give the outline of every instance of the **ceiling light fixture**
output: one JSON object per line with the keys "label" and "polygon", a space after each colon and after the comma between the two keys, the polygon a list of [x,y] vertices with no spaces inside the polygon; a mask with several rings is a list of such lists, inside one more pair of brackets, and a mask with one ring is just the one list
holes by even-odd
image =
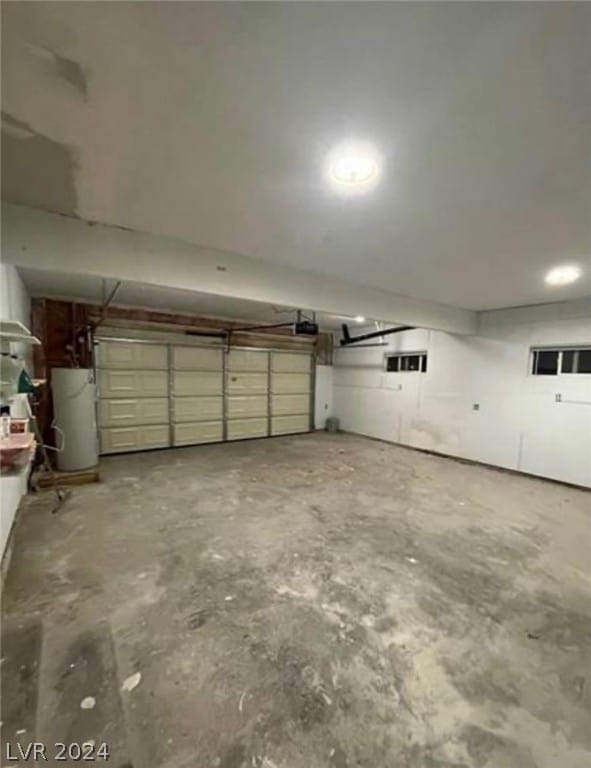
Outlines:
{"label": "ceiling light fixture", "polygon": [[582,274],[582,270],[579,266],[572,264],[568,264],[555,267],[548,271],[545,277],[545,281],[548,285],[555,286],[561,286],[569,284],[579,279]]}
{"label": "ceiling light fixture", "polygon": [[379,177],[380,165],[378,155],[370,144],[356,142],[348,142],[334,148],[329,155],[327,164],[328,176],[331,185],[338,190],[346,193],[364,191],[372,187]]}
{"label": "ceiling light fixture", "polygon": [[377,172],[377,167],[374,157],[360,153],[351,152],[337,157],[332,166],[332,173],[336,180],[348,184],[361,184],[370,180]]}
{"label": "ceiling light fixture", "polygon": [[365,317],[360,315],[356,315],[354,319],[356,323],[361,323],[365,322]]}

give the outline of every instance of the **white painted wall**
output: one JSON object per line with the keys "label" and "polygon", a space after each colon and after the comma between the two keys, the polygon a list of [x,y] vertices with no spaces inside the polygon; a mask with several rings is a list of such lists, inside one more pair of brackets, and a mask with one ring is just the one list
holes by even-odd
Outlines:
{"label": "white painted wall", "polygon": [[[462,337],[438,331],[414,330],[390,337],[388,347],[359,350],[341,349],[336,352],[334,374],[334,411],[345,430],[407,445],[591,487],[591,375],[540,377],[530,375],[530,347],[536,345],[591,343],[591,311],[581,310],[586,304],[583,300],[575,313],[562,304],[547,312],[535,307],[530,313],[520,310],[482,313],[478,336]],[[386,373],[383,369],[383,358],[386,351],[428,351],[428,373]],[[556,393],[562,394],[562,402],[556,402]]]}
{"label": "white painted wall", "polygon": [[[14,266],[8,264],[0,263],[0,317],[19,321],[30,329],[30,298],[23,283]],[[0,477],[0,559],[4,554],[11,528],[22,496],[26,491],[26,472],[12,477]],[[23,355],[27,360],[30,354],[30,345],[11,344],[11,351]]]}
{"label": "white painted wall", "polygon": [[333,415],[333,366],[329,365],[317,365],[316,370],[315,393],[315,404],[314,423],[315,429],[324,429],[326,419]]}

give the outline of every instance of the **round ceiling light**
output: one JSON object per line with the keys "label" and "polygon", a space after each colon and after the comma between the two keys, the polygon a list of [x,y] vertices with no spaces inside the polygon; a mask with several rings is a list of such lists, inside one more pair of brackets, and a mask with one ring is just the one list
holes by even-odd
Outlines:
{"label": "round ceiling light", "polygon": [[356,315],[354,319],[356,323],[361,323],[365,322],[365,317],[360,315]]}
{"label": "round ceiling light", "polygon": [[379,159],[375,151],[369,144],[357,142],[353,143],[349,142],[335,147],[329,156],[327,166],[329,179],[333,187],[344,192],[364,191],[372,187],[379,176],[380,168]]}
{"label": "round ceiling light", "polygon": [[548,285],[555,286],[563,286],[574,282],[580,278],[582,274],[582,269],[576,265],[571,264],[569,265],[563,265],[555,267],[548,271],[545,277],[545,281]]}
{"label": "round ceiling light", "polygon": [[334,161],[331,168],[332,174],[337,181],[348,184],[362,184],[373,178],[377,173],[377,164],[373,157],[364,154],[351,152],[338,157]]}

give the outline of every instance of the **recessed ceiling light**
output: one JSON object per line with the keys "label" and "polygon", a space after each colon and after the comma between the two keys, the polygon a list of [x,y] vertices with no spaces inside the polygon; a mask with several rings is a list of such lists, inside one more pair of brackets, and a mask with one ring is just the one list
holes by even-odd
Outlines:
{"label": "recessed ceiling light", "polygon": [[570,264],[572,265],[563,265],[555,267],[548,271],[545,277],[545,281],[548,285],[555,286],[560,286],[570,284],[580,278],[582,274],[582,270],[579,266]]}
{"label": "recessed ceiling light", "polygon": [[360,315],[356,315],[354,319],[357,323],[360,323],[365,322],[365,317]]}
{"label": "recessed ceiling light", "polygon": [[350,142],[338,146],[329,154],[327,166],[329,180],[334,187],[343,192],[351,192],[364,191],[372,187],[379,177],[380,165],[379,158],[372,146],[366,143]]}

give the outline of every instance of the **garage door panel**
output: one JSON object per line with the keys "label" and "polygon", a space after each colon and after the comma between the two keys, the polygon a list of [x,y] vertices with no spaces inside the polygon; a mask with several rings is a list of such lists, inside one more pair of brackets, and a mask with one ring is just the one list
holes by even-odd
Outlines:
{"label": "garage door panel", "polygon": [[168,396],[168,375],[167,371],[150,370],[146,371],[136,370],[106,370],[102,369],[98,371],[99,387],[99,394],[100,398],[163,397]]}
{"label": "garage door panel", "polygon": [[253,438],[266,437],[268,433],[268,422],[266,417],[264,418],[252,418],[229,420],[227,427],[227,440],[236,440]]}
{"label": "garage door panel", "polygon": [[291,416],[276,416],[271,419],[271,434],[274,436],[284,434],[291,434],[304,432],[308,432],[310,430],[309,415],[293,415]]}
{"label": "garage door panel", "polygon": [[231,372],[267,372],[268,366],[269,356],[267,352],[262,352],[250,350],[232,350],[228,356],[228,370]]}
{"label": "garage door panel", "polygon": [[220,347],[195,346],[176,344],[117,342],[108,339],[100,342],[98,360],[99,397],[98,416],[101,453],[108,454],[168,447],[171,443],[177,447],[210,443],[308,432],[311,384],[311,355],[250,349],[236,349],[226,352]]}
{"label": "garage door panel", "polygon": [[101,341],[99,345],[99,367],[111,369],[137,369],[166,370],[168,366],[168,349],[166,345],[125,342],[117,342]]}
{"label": "garage door panel", "polygon": [[311,358],[309,354],[286,353],[274,352],[271,356],[271,369],[273,372],[286,373],[310,373],[311,365]]}
{"label": "garage door panel", "polygon": [[223,366],[223,353],[221,349],[211,349],[195,347],[181,346],[174,346],[172,352],[172,358],[173,368],[177,370],[219,371],[221,371]]}
{"label": "garage door panel", "polygon": [[266,394],[264,395],[240,396],[232,396],[228,397],[227,410],[228,418],[233,418],[266,416],[268,411],[268,399]]}
{"label": "garage door panel", "polygon": [[173,404],[173,418],[175,423],[220,420],[223,418],[223,398],[220,396],[211,397],[206,396],[202,397],[175,397]]}
{"label": "garage door panel", "polygon": [[99,426],[104,427],[161,424],[168,424],[168,398],[144,398],[128,399],[121,398],[117,399],[100,399],[98,406]]}
{"label": "garage door panel", "polygon": [[273,373],[271,377],[271,390],[273,394],[308,394],[310,391],[310,375],[298,373]]}
{"label": "garage door panel", "polygon": [[105,454],[135,451],[157,448],[164,448],[169,446],[169,425],[158,425],[156,426],[145,426],[104,428],[100,430],[101,453]]}
{"label": "garage door panel", "polygon": [[223,425],[222,421],[217,421],[213,422],[183,423],[174,425],[174,446],[201,444],[215,442],[221,442],[223,439]]}
{"label": "garage door panel", "polygon": [[228,375],[227,388],[228,395],[253,394],[266,394],[268,390],[268,377],[267,373],[231,373]]}
{"label": "garage door panel", "polygon": [[271,401],[271,411],[273,415],[289,415],[308,414],[310,409],[310,394],[298,394],[296,395],[273,395]]}
{"label": "garage door panel", "polygon": [[175,371],[173,375],[173,392],[175,396],[208,395],[217,395],[221,396],[223,391],[223,379],[222,372],[182,371]]}

